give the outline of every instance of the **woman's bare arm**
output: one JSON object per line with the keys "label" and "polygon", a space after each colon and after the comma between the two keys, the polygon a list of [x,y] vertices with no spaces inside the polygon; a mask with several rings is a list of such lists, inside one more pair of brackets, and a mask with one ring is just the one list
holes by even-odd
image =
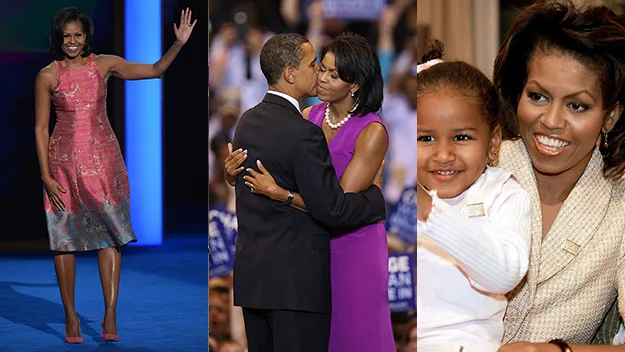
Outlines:
{"label": "woman's bare arm", "polygon": [[155,78],[161,77],[176,57],[189,38],[197,21],[191,22],[192,14],[191,10],[188,8],[182,11],[180,21],[180,26],[174,25],[174,31],[177,39],[164,56],[155,63],[150,64],[130,62],[123,58],[113,55],[99,55],[97,58],[98,65],[104,68],[104,71],[122,79],[129,80],[135,80]]}
{"label": "woman's bare arm", "polygon": [[[356,142],[354,154],[343,175],[340,183],[345,193],[354,193],[363,191],[369,188],[372,184],[381,166],[388,147],[388,136],[384,127],[378,123],[371,123],[362,130]],[[267,195],[274,200],[279,201],[286,201],[289,191],[276,185],[273,179],[263,166],[259,163],[260,173],[248,169],[252,176],[263,183],[270,183],[276,186],[266,191]],[[294,196],[291,205],[296,208],[303,211],[307,211],[306,205],[300,194],[294,192]],[[249,176],[245,176],[247,186],[253,185],[249,181]],[[264,190],[258,193],[265,194]]]}
{"label": "woman's bare arm", "polygon": [[165,55],[154,64],[137,63],[128,61],[121,57],[113,55],[98,55],[97,60],[99,66],[104,68],[104,72],[109,72],[114,76],[126,80],[136,80],[158,78],[162,76],[178,54],[183,46],[184,45],[176,41],[170,48]]}
{"label": "woman's bare arm", "polygon": [[356,142],[354,154],[343,175],[340,184],[346,193],[354,193],[363,191],[369,188],[372,184],[388,149],[388,136],[384,127],[378,123],[371,123],[362,130]]}
{"label": "woman's bare arm", "polygon": [[56,69],[51,65],[41,70],[36,77],[35,86],[35,125],[36,147],[41,173],[41,179],[45,180],[51,177],[48,160],[49,129],[51,94],[55,81]]}

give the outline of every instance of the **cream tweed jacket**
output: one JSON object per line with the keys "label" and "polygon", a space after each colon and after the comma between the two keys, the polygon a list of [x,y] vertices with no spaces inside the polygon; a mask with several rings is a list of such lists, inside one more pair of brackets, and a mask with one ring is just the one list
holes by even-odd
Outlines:
{"label": "cream tweed jacket", "polygon": [[588,166],[564,203],[546,238],[542,240],[542,216],[539,197],[533,169],[527,150],[521,140],[504,142],[501,149],[499,167],[513,172],[521,184],[532,196],[532,244],[528,274],[518,287],[509,294],[510,300],[504,320],[505,326],[504,343],[519,341],[544,342],[552,338],[560,338],[570,343],[589,344],[617,295],[620,315],[625,317],[625,181],[613,183],[604,178],[602,173],[603,161],[598,148],[594,151]]}

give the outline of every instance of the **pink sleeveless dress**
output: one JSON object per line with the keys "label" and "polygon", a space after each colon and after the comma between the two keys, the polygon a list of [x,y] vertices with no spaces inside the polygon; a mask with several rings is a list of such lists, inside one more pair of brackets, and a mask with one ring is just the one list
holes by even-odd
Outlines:
{"label": "pink sleeveless dress", "polygon": [[[388,249],[386,233],[383,223],[376,223],[337,238],[332,239],[330,248],[331,262],[332,310],[329,352],[344,352],[348,351],[369,352],[391,352],[396,350],[392,328],[388,298]],[[353,156],[356,141],[361,131],[370,123],[382,123],[377,115],[371,113],[363,116],[359,115],[353,117],[342,126],[328,145],[334,167],[339,181]],[[326,103],[313,105],[308,120],[322,127]]]}
{"label": "pink sleeveless dress", "polygon": [[129,205],[130,196],[127,172],[117,139],[109,123],[106,107],[107,86],[96,65],[95,56],[91,53],[85,66],[77,68],[64,68],[60,61],[55,61],[56,69],[56,86],[51,97],[57,116],[57,122],[49,141],[49,165],[51,176],[68,192],[60,195],[67,206],[63,212],[52,205],[44,191],[44,205],[47,221],[50,249],[63,252],[86,251],[125,245],[137,240],[130,222]]}

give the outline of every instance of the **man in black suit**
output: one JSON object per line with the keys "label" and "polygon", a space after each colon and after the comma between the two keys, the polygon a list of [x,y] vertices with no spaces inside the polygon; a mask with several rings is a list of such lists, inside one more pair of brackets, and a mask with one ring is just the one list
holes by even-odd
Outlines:
{"label": "man in black suit", "polygon": [[281,187],[300,194],[306,203],[309,213],[291,207],[292,193],[279,203],[267,197],[251,193],[239,173],[235,182],[238,234],[234,266],[234,304],[242,307],[250,352],[272,352],[327,351],[329,339],[331,304],[330,269],[330,235],[327,228],[360,227],[386,219],[385,203],[380,189],[374,185],[362,193],[344,194],[334,170],[324,135],[319,127],[303,118],[299,109],[299,100],[316,94],[318,66],[314,49],[305,37],[297,34],[280,34],[269,39],[262,49],[260,57],[261,68],[269,84],[269,91],[262,102],[244,113],[238,122],[233,143],[235,149],[242,148],[250,151],[242,167],[251,168],[260,159]]}

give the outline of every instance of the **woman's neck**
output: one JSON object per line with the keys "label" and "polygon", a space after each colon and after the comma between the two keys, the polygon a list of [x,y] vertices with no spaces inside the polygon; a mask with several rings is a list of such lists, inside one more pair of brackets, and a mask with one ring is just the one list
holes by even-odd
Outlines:
{"label": "woman's neck", "polygon": [[65,57],[64,59],[65,67],[76,67],[83,66],[84,64],[84,58],[80,55],[79,55],[72,59]]}
{"label": "woman's neck", "polygon": [[344,119],[347,115],[353,108],[354,103],[352,98],[345,98],[344,99],[330,103],[329,104],[330,114],[330,118],[334,124]]}
{"label": "woman's neck", "polygon": [[539,194],[541,202],[545,204],[560,204],[565,201],[576,184],[583,174],[591,158],[593,153],[591,152],[573,167],[559,174],[553,175],[541,173],[535,169],[535,175]]}

